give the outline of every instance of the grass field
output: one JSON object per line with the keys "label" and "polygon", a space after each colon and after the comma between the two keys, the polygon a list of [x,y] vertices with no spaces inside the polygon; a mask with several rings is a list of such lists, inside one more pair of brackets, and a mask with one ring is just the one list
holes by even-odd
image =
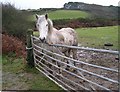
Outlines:
{"label": "grass field", "polygon": [[5,55],[3,55],[2,60],[3,65],[2,68],[2,90],[63,90],[55,84],[42,74],[37,70],[35,68],[31,68],[27,67],[25,63],[23,62],[23,58],[19,58],[11,57],[11,56],[9,57]]}
{"label": "grass field", "polygon": [[56,11],[50,12],[49,15],[50,19],[54,20],[59,19],[72,19],[81,18],[85,18],[89,16],[89,14],[85,12],[77,10],[58,10]]}
{"label": "grass field", "polygon": [[[49,12],[48,14],[50,19],[54,20],[61,19],[72,19],[81,18],[85,18],[90,16],[90,14],[82,11],[76,10],[57,10],[55,11]],[[28,18],[28,20],[35,21],[35,15],[30,15]]]}
{"label": "grass field", "polygon": [[[89,28],[80,28],[76,29],[78,36],[79,42],[82,46],[91,47],[98,48],[109,49],[118,50],[118,26],[110,26],[108,27],[103,27]],[[114,45],[110,47],[106,47],[103,45],[107,43],[110,43]]]}
{"label": "grass field", "polygon": [[[110,26],[108,27],[102,27],[88,28],[79,28],[75,29],[77,33],[78,40],[80,45],[82,46],[95,48],[108,49],[118,50],[118,26]],[[107,44],[105,43],[110,43],[114,45],[110,47],[103,46],[105,45],[103,44]],[[38,36],[39,35],[38,32],[34,32],[34,35]]]}

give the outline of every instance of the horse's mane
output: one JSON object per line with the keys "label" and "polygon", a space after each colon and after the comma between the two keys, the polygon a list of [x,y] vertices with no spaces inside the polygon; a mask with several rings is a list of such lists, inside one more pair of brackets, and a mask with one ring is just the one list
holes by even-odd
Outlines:
{"label": "horse's mane", "polygon": [[47,19],[48,25],[53,26],[53,23],[51,19]]}
{"label": "horse's mane", "polygon": [[47,19],[48,25],[48,29],[50,33],[53,29],[53,23],[51,19]]}

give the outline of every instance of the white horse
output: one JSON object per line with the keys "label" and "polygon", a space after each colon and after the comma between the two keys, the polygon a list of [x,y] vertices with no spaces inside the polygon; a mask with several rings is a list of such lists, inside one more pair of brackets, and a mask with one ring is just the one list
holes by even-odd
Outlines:
{"label": "white horse", "polygon": [[[47,14],[43,15],[37,15],[36,13],[36,18],[37,20],[36,25],[37,29],[39,32],[39,40],[40,38],[41,42],[44,42],[48,44],[60,44],[74,46],[78,46],[78,43],[76,33],[74,30],[75,29],[69,28],[63,28],[59,30],[55,29],[53,26],[53,22],[49,19]],[[76,49],[68,48],[67,49],[65,48],[61,50],[62,54],[63,52],[65,56],[70,57],[70,53],[72,52],[72,57],[75,59],[77,59],[77,51]],[[69,63],[68,60],[67,63]],[[75,61],[74,64],[75,66]]]}

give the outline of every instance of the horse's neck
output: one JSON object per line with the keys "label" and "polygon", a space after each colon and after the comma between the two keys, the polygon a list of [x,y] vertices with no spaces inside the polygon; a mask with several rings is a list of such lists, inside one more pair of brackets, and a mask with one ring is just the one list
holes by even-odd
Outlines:
{"label": "horse's neck", "polygon": [[48,43],[55,44],[62,44],[64,40],[64,36],[55,28],[53,26],[51,33],[52,34],[48,34],[47,41]]}
{"label": "horse's neck", "polygon": [[52,40],[51,39],[54,32],[54,28],[51,20],[50,19],[46,20],[48,21],[48,30],[47,41],[48,43],[52,43]]}
{"label": "horse's neck", "polygon": [[52,44],[54,43],[52,39],[53,39],[54,32],[54,28],[53,27],[49,28],[49,29],[47,37],[47,43]]}
{"label": "horse's neck", "polygon": [[48,30],[49,35],[51,35],[53,31],[54,28],[53,25],[52,21],[49,19],[48,20],[48,28],[49,32]]}
{"label": "horse's neck", "polygon": [[49,39],[54,35],[56,34],[57,29],[55,29],[55,28],[51,26],[49,29],[48,34],[48,39]]}
{"label": "horse's neck", "polygon": [[54,28],[51,20],[48,20],[48,26],[49,24],[48,29],[49,30],[48,33],[47,39],[48,43],[53,43],[54,45],[57,41],[58,43],[58,40],[63,41],[64,39],[63,35],[61,34],[60,33],[56,28]]}

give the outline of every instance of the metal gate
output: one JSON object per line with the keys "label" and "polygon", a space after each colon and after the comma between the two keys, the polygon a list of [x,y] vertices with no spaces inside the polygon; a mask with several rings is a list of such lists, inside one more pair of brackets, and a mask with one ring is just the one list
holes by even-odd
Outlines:
{"label": "metal gate", "polygon": [[[54,82],[65,90],[73,90],[77,91],[82,90],[110,90],[108,91],[117,90],[118,92],[118,83],[119,85],[118,78],[118,59],[117,61],[118,55],[118,51],[107,50],[99,49],[88,48],[72,46],[60,45],[59,44],[53,45],[49,45],[42,43],[40,43],[39,38],[35,37],[36,36],[31,36],[32,43],[33,49],[34,59],[35,67],[41,72]],[[76,59],[76,60],[71,57],[66,57],[60,50],[60,48],[70,48],[77,49],[77,53],[78,59]],[[67,65],[68,66],[71,68],[69,70],[65,69]],[[70,62],[76,62],[76,66],[75,66]],[[67,61],[68,59],[69,63],[63,62],[63,60]]]}

